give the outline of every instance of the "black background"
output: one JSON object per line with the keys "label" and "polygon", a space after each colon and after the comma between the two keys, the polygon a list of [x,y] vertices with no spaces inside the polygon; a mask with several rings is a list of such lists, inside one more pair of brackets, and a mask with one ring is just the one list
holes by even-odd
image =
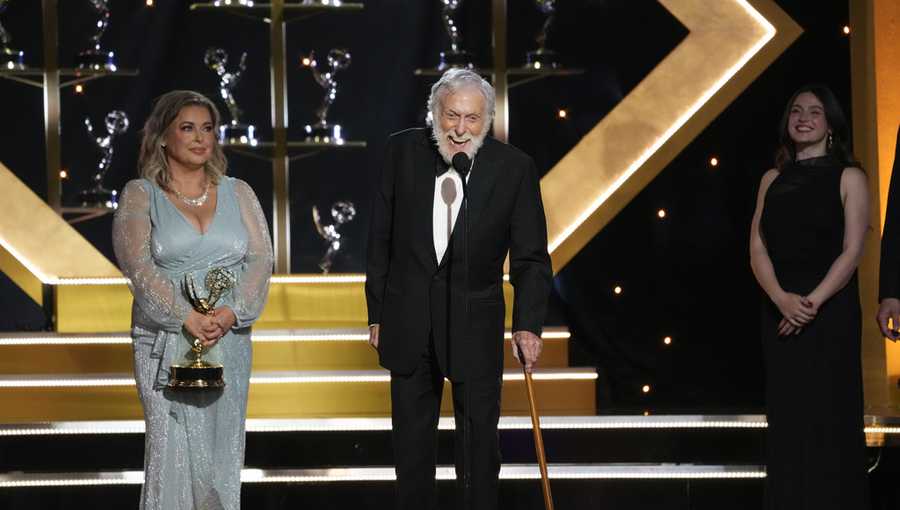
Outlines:
{"label": "black background", "polygon": [[[831,85],[850,116],[849,38],[840,31],[849,20],[846,2],[776,1],[806,32],[732,104],[557,275],[549,324],[566,324],[574,331],[573,364],[598,366],[599,412],[722,410],[761,411],[763,386],[758,324],[761,295],[750,271],[747,238],[759,177],[772,165],[776,124],[791,92],[808,81]],[[292,266],[294,273],[313,273],[324,248],[309,219],[312,204],[326,210],[337,200],[353,200],[360,214],[343,229],[349,241],[345,255],[336,262],[334,272],[363,272],[369,189],[389,133],[423,123],[430,79],[413,76],[414,68],[434,66],[446,42],[438,1],[426,0],[366,0],[364,12],[323,16],[287,25],[289,139],[302,139],[302,126],[312,120],[323,91],[298,61],[311,49],[322,55],[335,46],[350,49],[353,65],[339,76],[340,90],[329,117],[343,124],[347,139],[368,141],[368,149],[330,151],[291,164]],[[139,78],[117,77],[89,82],[80,96],[71,87],[62,91],[62,159],[71,176],[64,184],[64,202],[87,184],[99,154],[81,124],[88,115],[102,131],[102,119],[109,110],[124,109],[131,121],[130,131],[116,140],[115,162],[106,184],[119,189],[135,175],[139,132],[155,97],[171,89],[194,89],[210,95],[228,116],[217,94],[217,76],[203,65],[203,54],[210,45],[226,49],[235,63],[242,51],[248,51],[248,67],[235,94],[247,120],[257,125],[260,139],[271,139],[268,25],[220,13],[190,12],[186,1],[157,0],[151,9],[141,0],[111,0],[111,24],[101,43],[116,52],[120,68],[139,68]],[[688,34],[660,4],[651,0],[576,0],[560,2],[548,45],[563,54],[565,63],[586,69],[581,76],[551,78],[515,87],[510,92],[510,142],[531,154],[545,173]],[[0,159],[40,196],[46,191],[41,89],[0,79]],[[41,66],[41,2],[13,0],[0,20],[13,37],[12,46],[25,50],[28,65]],[[72,67],[96,20],[87,0],[60,1],[60,66]],[[491,66],[490,1],[465,1],[459,16],[464,47],[474,53],[478,65]],[[510,66],[521,64],[544,20],[530,0],[509,1],[508,45]],[[9,280],[0,274],[0,330],[32,330],[46,327],[41,311]],[[229,173],[250,182],[271,219],[271,166],[267,163],[229,153]],[[110,217],[79,223],[77,229],[111,259]],[[556,116],[561,107],[570,113],[564,121]],[[661,342],[666,334],[675,340],[670,347]],[[616,284],[625,290],[618,297],[611,291]],[[661,207],[669,214],[661,221],[656,214]],[[712,155],[721,161],[716,168],[708,164]],[[640,392],[643,384],[651,384],[650,394]]]}

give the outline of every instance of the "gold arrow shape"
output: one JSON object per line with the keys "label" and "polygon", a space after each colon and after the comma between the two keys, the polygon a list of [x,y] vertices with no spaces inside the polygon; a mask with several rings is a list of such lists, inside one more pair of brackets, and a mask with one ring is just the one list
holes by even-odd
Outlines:
{"label": "gold arrow shape", "polygon": [[4,165],[0,162],[0,187],[8,199],[0,201],[0,271],[7,275],[37,303],[42,303],[42,284],[54,284],[65,278],[81,278],[86,275],[103,278],[122,278],[121,272],[84,237],[67,223],[37,195],[20,180]]}
{"label": "gold arrow shape", "polygon": [[660,0],[661,4],[689,30],[689,35],[542,179],[541,186],[548,224],[549,245],[555,273],[568,262],[694,138],[802,33],[802,29],[770,0]]}

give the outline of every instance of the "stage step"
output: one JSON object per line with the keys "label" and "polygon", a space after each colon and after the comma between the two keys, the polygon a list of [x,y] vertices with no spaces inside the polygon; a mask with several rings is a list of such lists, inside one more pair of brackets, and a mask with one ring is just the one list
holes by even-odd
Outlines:
{"label": "stage step", "polygon": [[[618,508],[633,510],[646,510],[664,508],[702,510],[759,510],[762,504],[764,469],[757,465],[613,465],[595,464],[569,465],[551,464],[549,468],[555,507],[562,509]],[[376,468],[339,467],[304,470],[263,470],[247,469],[243,471],[242,507],[257,510],[280,510],[286,508],[321,508],[367,510],[384,510],[393,508],[394,495],[393,468],[385,466]],[[10,510],[34,509],[51,510],[71,508],[72,501],[90,501],[91,510],[130,508],[137,504],[142,476],[141,471],[114,472],[0,475],[0,507]],[[502,468],[499,495],[501,510],[540,510],[544,508],[536,465],[505,464]],[[439,466],[437,487],[440,510],[456,509],[454,473],[452,466]]]}
{"label": "stage step", "polygon": [[[100,334],[18,333],[0,333],[0,375],[20,375],[42,373],[64,374],[132,372],[132,355],[131,338],[127,332]],[[345,328],[341,329],[295,329],[277,330],[255,329],[253,333],[253,371],[332,370],[362,370],[378,368],[377,354],[368,344],[368,328]],[[547,327],[542,335],[545,341],[540,363],[544,368],[562,368],[568,366],[568,343],[570,335],[565,327]],[[521,366],[513,358],[510,345],[511,332],[507,330],[505,346],[505,367],[511,370]]]}
{"label": "stage step", "polygon": [[[278,418],[345,416],[388,416],[390,411],[389,374],[383,370],[336,371],[263,371],[252,373],[247,415],[256,418]],[[0,375],[0,423],[47,421],[136,419],[143,416],[131,373],[83,374],[56,375]],[[595,414],[595,381],[597,374],[595,368],[545,368],[536,370],[534,375],[536,398],[542,413],[548,415],[580,414],[585,415]],[[509,415],[524,415],[529,413],[523,374],[520,369],[505,370],[502,397],[502,413]],[[451,413],[450,384],[445,384],[442,412]]]}
{"label": "stage step", "polygon": [[[340,275],[274,275],[271,280],[266,306],[257,324],[258,328],[271,329],[308,328],[341,328],[366,327],[367,317],[364,286],[365,274],[345,274]],[[124,278],[61,279],[53,287],[56,331],[68,333],[107,333],[127,330],[130,326],[132,298]],[[511,327],[511,311],[514,293],[512,286],[504,281],[503,289],[506,306],[506,326]]]}
{"label": "stage step", "polygon": [[[655,510],[659,508],[760,510],[764,488],[763,445],[766,419],[760,415],[655,415],[647,416],[558,416],[541,418],[555,504],[559,509],[620,508],[632,510]],[[248,419],[247,468],[243,470],[242,506],[256,510],[291,508],[390,509],[394,501],[394,474],[390,459],[390,419],[357,416],[352,418],[272,420]],[[143,422],[136,421],[62,422],[0,425],[0,509],[72,509],[72,501],[90,501],[91,509],[133,508],[138,500],[142,480]],[[500,485],[500,510],[541,510],[543,506],[528,417],[503,416],[499,428],[504,461]],[[900,491],[895,481],[900,471],[900,447],[869,449],[881,459],[870,476],[876,508],[896,508]],[[451,461],[453,420],[441,419],[437,483],[441,510],[454,510],[455,476]],[[900,438],[899,419],[869,415],[866,419],[868,433]]]}
{"label": "stage step", "polygon": [[[703,464],[758,464],[763,461],[764,417],[757,415],[733,416],[574,416],[542,417],[542,425],[547,458],[556,463],[636,463]],[[310,469],[322,466],[366,466],[393,465],[390,418],[348,418],[344,419],[248,420],[246,465],[266,469]],[[144,441],[142,421],[27,424],[0,426],[0,473],[10,471],[36,472],[141,469]],[[535,461],[530,417],[503,416],[499,425],[502,456],[505,463],[527,463]],[[453,418],[445,417],[440,421],[438,439],[438,463],[453,464]],[[54,454],[60,451],[70,452],[63,457]]]}

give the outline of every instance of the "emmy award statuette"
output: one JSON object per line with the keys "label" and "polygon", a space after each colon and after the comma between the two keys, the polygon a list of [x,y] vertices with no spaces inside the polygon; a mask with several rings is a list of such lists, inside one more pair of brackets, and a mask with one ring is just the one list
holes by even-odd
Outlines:
{"label": "emmy award statuette", "polygon": [[90,46],[86,49],[78,54],[77,59],[79,69],[87,69],[96,71],[100,71],[104,70],[113,72],[117,70],[115,59],[114,52],[103,49],[100,44],[100,41],[108,27],[110,15],[109,0],[90,0],[91,5],[99,16],[94,33],[90,39]]}
{"label": "emmy award statuette", "polygon": [[[204,348],[200,340],[195,338],[192,343],[191,349],[188,355],[190,362],[186,364],[179,364],[170,366],[170,380],[167,387],[174,389],[197,389],[220,388],[225,386],[222,365],[207,362],[202,359]],[[192,275],[185,275],[183,285],[187,298],[197,312],[210,316],[214,311],[216,302],[235,286],[236,282],[234,274],[226,269],[218,267],[210,270],[207,274],[204,283],[209,294],[205,297],[199,296]]]}
{"label": "emmy award statuette", "polygon": [[321,220],[320,214],[316,206],[312,206],[312,216],[317,232],[325,242],[326,247],[326,252],[318,264],[324,275],[329,273],[336,257],[342,249],[343,245],[346,240],[339,230],[341,226],[350,222],[355,218],[356,212],[355,206],[352,202],[344,201],[339,201],[332,205],[331,212],[333,223],[328,225],[324,225]]}
{"label": "emmy award statuette", "polygon": [[[9,46],[12,40],[11,37],[4,27],[0,23],[0,67],[9,70],[25,70],[24,59],[24,52],[20,50],[14,49]],[[7,8],[9,0],[0,0],[0,16]]]}
{"label": "emmy award statuette", "polygon": [[317,83],[324,89],[325,93],[321,106],[317,109],[316,114],[318,121],[304,127],[307,134],[307,141],[319,143],[331,143],[340,144],[344,142],[341,124],[332,124],[327,121],[328,112],[336,97],[339,89],[336,77],[337,73],[348,68],[351,62],[351,55],[347,49],[331,49],[327,55],[326,64],[322,70],[313,52],[302,59],[303,65],[310,68]]}
{"label": "emmy award statuette", "polygon": [[219,143],[237,145],[248,145],[255,146],[259,143],[255,137],[255,129],[253,125],[241,123],[240,119],[242,112],[237,103],[234,96],[234,90],[239,82],[246,67],[246,52],[243,52],[236,71],[227,71],[228,55],[224,49],[218,48],[208,48],[204,56],[204,63],[219,76],[219,92],[226,105],[231,118],[230,122],[219,127]]}
{"label": "emmy award statuette", "polygon": [[473,63],[471,54],[462,49],[462,37],[454,16],[461,6],[463,0],[439,0],[443,6],[442,11],[442,19],[450,41],[450,49],[440,52],[440,58],[437,70],[443,71],[449,68],[456,67],[473,69],[475,67]]}
{"label": "emmy award statuette", "polygon": [[541,12],[547,16],[542,28],[536,38],[539,49],[527,52],[525,68],[538,70],[543,69],[554,69],[559,67],[558,53],[546,47],[546,42],[549,30],[554,18],[556,0],[535,0],[536,5]]}
{"label": "emmy award statuette", "polygon": [[94,141],[102,156],[93,178],[93,185],[89,188],[80,192],[77,197],[82,207],[117,209],[117,192],[104,187],[103,182],[106,175],[112,165],[114,150],[113,142],[116,137],[126,132],[129,126],[129,121],[126,113],[120,110],[114,110],[107,114],[105,120],[106,136],[95,134],[90,118],[84,118],[84,124],[88,134]]}

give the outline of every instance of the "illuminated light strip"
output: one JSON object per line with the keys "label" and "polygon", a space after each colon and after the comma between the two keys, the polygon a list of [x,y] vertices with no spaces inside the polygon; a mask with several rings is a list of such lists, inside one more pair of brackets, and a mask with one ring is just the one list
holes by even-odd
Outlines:
{"label": "illuminated light strip", "polygon": [[[353,329],[313,330],[306,332],[302,330],[263,330],[258,333],[253,333],[252,340],[256,342],[368,342],[368,336],[366,328],[351,328]],[[131,337],[123,333],[104,335],[59,335],[51,336],[43,333],[35,334],[24,333],[7,336],[0,336],[0,346],[53,345],[116,345],[125,344],[130,345],[132,341]],[[571,338],[571,333],[563,328],[546,328],[541,337],[546,340],[566,340]],[[504,338],[508,340],[512,338],[512,332],[507,331]]]}
{"label": "illuminated light strip", "polygon": [[145,430],[145,424],[143,420],[112,420],[108,421],[72,421],[28,423],[0,425],[0,437],[7,436],[32,436],[55,435],[96,435],[119,434],[143,434]]}
{"label": "illuminated light strip", "polygon": [[[390,382],[390,376],[387,371],[379,370],[374,371],[370,370],[344,371],[272,372],[264,375],[251,376],[250,380],[251,384],[315,383],[344,383],[367,382]],[[567,380],[595,380],[598,376],[594,369],[550,369],[533,373],[533,380],[559,381]],[[504,372],[503,381],[524,381],[524,374],[517,370]]]}
{"label": "illuminated light strip", "polygon": [[123,277],[106,277],[104,278],[52,278],[51,280],[43,283],[61,286],[68,285],[128,285],[128,279]]}
{"label": "illuminated light strip", "polygon": [[[369,382],[390,382],[390,374],[384,370],[351,370],[347,371],[299,371],[265,372],[250,376],[250,384],[360,383]],[[112,387],[135,386],[135,380],[122,374],[99,374],[79,375],[73,374],[66,377],[50,377],[43,375],[0,376],[0,388],[51,388],[74,387]],[[594,380],[598,377],[595,369],[548,369],[533,373],[533,380],[558,381],[585,380]],[[524,374],[518,371],[508,371],[503,374],[503,381],[524,381]]]}
{"label": "illuminated light strip", "polygon": [[139,485],[143,483],[144,475],[142,471],[122,471],[118,472],[68,473],[21,473],[0,475],[0,488],[54,487],[87,486],[128,485]]}
{"label": "illuminated light strip", "polygon": [[120,387],[135,386],[135,381],[133,377],[127,377],[122,374],[111,374],[107,376],[94,374],[88,375],[81,375],[73,374],[66,377],[50,377],[41,375],[0,376],[0,388],[55,388],[78,387]]}
{"label": "illuminated light strip", "polygon": [[[587,480],[660,480],[683,479],[763,479],[766,475],[764,466],[739,465],[644,464],[549,464],[548,475],[550,479]],[[312,469],[272,470],[246,468],[241,470],[241,482],[246,483],[322,483],[345,482],[392,482],[396,480],[394,467],[390,466]],[[128,485],[139,485],[143,483],[143,471],[121,471],[117,472],[72,473],[21,473],[0,475],[0,488],[83,486]],[[532,480],[541,478],[538,466],[529,464],[507,464],[501,466],[499,476],[500,480]],[[436,479],[440,481],[454,481],[456,477],[454,466],[436,466]]]}
{"label": "illuminated light strip", "polygon": [[865,433],[880,434],[900,434],[900,427],[880,426],[869,426],[865,427]]}
{"label": "illuminated light strip", "polygon": [[269,282],[276,284],[314,283],[365,283],[367,277],[363,274],[347,274],[345,275],[332,275],[328,276],[322,275],[291,275],[273,276]]}
{"label": "illuminated light strip", "polygon": [[[633,416],[546,416],[540,418],[542,430],[623,430],[646,429],[762,429],[767,427],[765,415],[671,415],[647,416],[637,415]],[[392,430],[391,419],[384,417],[353,417],[349,418],[316,418],[282,419],[249,418],[246,423],[246,431],[252,433],[283,432],[375,432]],[[73,421],[29,423],[0,425],[0,436],[83,435],[123,434],[144,434],[144,422],[140,420],[113,420],[109,421]],[[531,430],[530,417],[502,416],[499,421],[499,430]],[[900,434],[900,426],[866,426],[865,433]],[[445,416],[440,418],[438,428],[445,431],[455,430],[454,418]],[[866,421],[871,421],[874,417],[869,416]]]}
{"label": "illuminated light strip", "polygon": [[586,221],[614,193],[654,154],[706,104],[739,70],[774,37],[777,31],[773,25],[769,22],[745,0],[733,0],[738,4],[765,29],[765,35],[738,59],[732,67],[726,70],[720,78],[695,101],[689,108],[628,167],[624,173],[607,188],[568,226],[549,244],[548,250],[551,254]]}
{"label": "illuminated light strip", "polygon": [[45,334],[32,335],[28,334],[0,337],[0,346],[26,346],[31,345],[35,346],[44,345],[111,345],[126,344],[130,345],[132,341],[131,337],[123,334],[111,334],[107,336],[89,335],[67,335],[49,336]]}
{"label": "illuminated light strip", "polygon": [[[121,277],[81,278],[61,278],[48,276],[40,272],[29,262],[0,238],[0,245],[6,249],[43,283],[54,285],[127,285],[127,278]],[[365,274],[347,274],[343,275],[277,275],[271,277],[270,283],[277,284],[294,284],[303,283],[320,284],[343,283],[365,283],[366,279]],[[503,274],[503,281],[510,281],[509,274]]]}

